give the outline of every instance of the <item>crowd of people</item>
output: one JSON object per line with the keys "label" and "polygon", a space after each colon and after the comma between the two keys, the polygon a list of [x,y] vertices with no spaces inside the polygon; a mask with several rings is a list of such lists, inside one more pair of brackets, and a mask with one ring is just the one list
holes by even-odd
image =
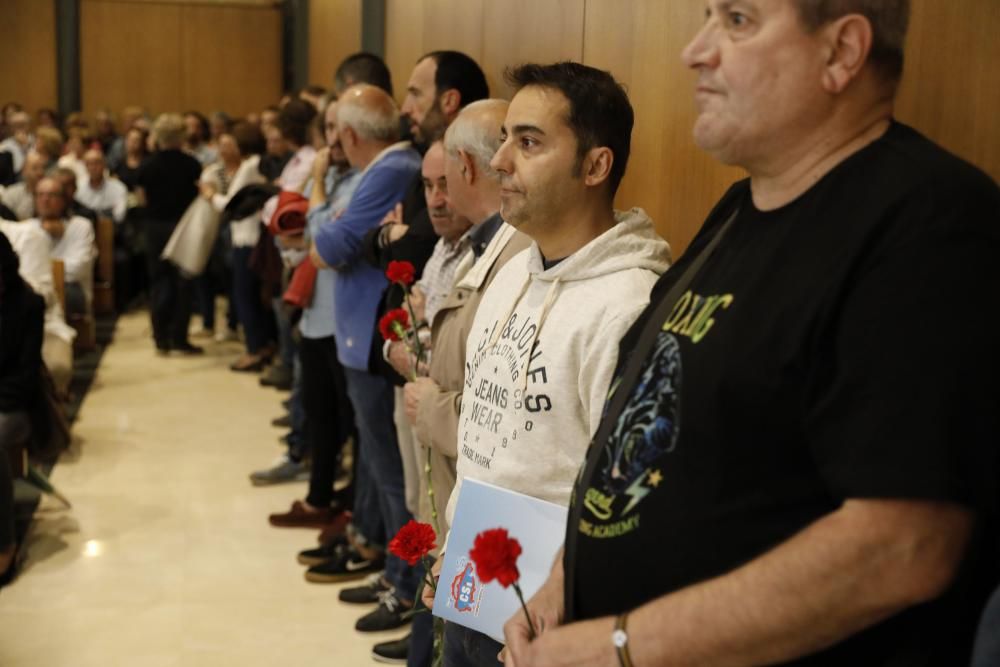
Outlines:
{"label": "crowd of people", "polygon": [[[165,357],[201,354],[191,336],[243,341],[231,371],[260,373],[260,383],[288,391],[284,455],[248,476],[255,486],[307,480],[305,494],[268,518],[274,527],[318,530],[318,542],[296,555],[309,583],[343,583],[338,600],[361,607],[355,629],[366,634],[412,625],[406,638],[372,646],[377,661],[429,666],[437,649],[432,615],[412,612],[433,602],[421,579],[440,576],[441,550],[430,573],[388,551],[389,540],[412,519],[434,525],[444,545],[464,480],[475,479],[570,508],[564,544],[544,585],[505,626],[505,641],[447,622],[439,643],[444,665],[774,664],[988,665],[1000,660],[1000,601],[986,605],[1000,578],[997,356],[994,343],[1000,322],[978,294],[1000,286],[1000,190],[992,179],[893,118],[893,100],[901,75],[909,3],[832,2],[826,10],[804,0],[734,3],[709,0],[705,24],[684,51],[683,62],[697,73],[695,142],[712,156],[750,174],[728,189],[677,264],[645,210],[613,208],[632,145],[633,110],[625,90],[609,73],[579,63],[525,64],[506,70],[512,100],[493,99],[480,65],[460,51],[431,51],[413,64],[401,107],[394,100],[391,74],[379,56],[361,52],[344,59],[329,91],[312,86],[246,118],[125,110],[120,128],[108,111],[87,119],[5,105],[0,147],[2,308],[0,366],[0,437],[8,443],[32,440],[26,400],[39,392],[38,367],[65,368],[73,333],[64,319],[93,307],[94,219],[114,219],[123,275],[119,308],[147,295],[156,352]],[[163,252],[196,204],[219,219],[203,273],[193,276]],[[413,268],[408,335],[386,335],[379,322],[404,304],[405,290],[386,277],[400,261]],[[951,312],[977,314],[974,326],[927,327],[945,303]],[[4,520],[9,470],[0,485],[0,554],[14,553]],[[55,299],[49,264],[54,257],[65,262],[65,298]],[[202,326],[189,335],[193,310]]]}

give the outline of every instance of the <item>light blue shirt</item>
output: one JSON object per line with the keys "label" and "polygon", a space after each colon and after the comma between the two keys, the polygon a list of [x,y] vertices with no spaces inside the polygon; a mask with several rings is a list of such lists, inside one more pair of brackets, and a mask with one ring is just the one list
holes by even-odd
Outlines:
{"label": "light blue shirt", "polygon": [[[304,338],[313,339],[325,338],[334,335],[334,292],[335,272],[331,269],[319,269],[310,306],[304,309],[299,325],[300,333]],[[338,215],[346,208],[360,179],[361,173],[353,168],[345,172],[328,171],[326,180],[327,203],[311,209],[307,214],[307,238],[315,238],[321,226],[333,223]],[[312,261],[308,258],[302,261]]]}

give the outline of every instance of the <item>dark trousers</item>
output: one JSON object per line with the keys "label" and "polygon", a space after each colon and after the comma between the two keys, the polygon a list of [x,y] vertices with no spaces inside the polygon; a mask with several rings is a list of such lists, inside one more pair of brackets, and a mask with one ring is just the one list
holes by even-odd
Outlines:
{"label": "dark trousers", "polygon": [[0,412],[0,551],[6,551],[15,541],[13,485],[13,476],[8,457],[10,452],[17,448],[27,445],[31,432],[30,422],[26,412]]}
{"label": "dark trousers", "polygon": [[[435,617],[428,611],[422,611],[413,616],[407,655],[407,667],[431,667],[433,660],[434,621]],[[424,609],[422,603],[420,608]]]}
{"label": "dark trousers", "polygon": [[180,273],[174,265],[159,258],[177,222],[151,222],[146,225],[146,257],[150,288],[150,307],[154,339],[158,348],[164,349],[173,346],[185,345],[188,341],[187,335],[191,313],[192,289],[191,281],[182,277]]}
{"label": "dark trousers", "polygon": [[307,502],[314,507],[329,507],[332,500],[334,480],[344,442],[354,433],[354,414],[347,393],[344,371],[337,357],[337,349],[334,336],[316,339],[302,338],[299,348],[302,378],[302,401],[305,411],[305,431],[312,462]]}
{"label": "dark trousers", "polygon": [[249,268],[249,259],[253,251],[253,247],[233,247],[233,296],[235,300],[237,316],[243,327],[247,350],[251,354],[256,354],[270,340],[268,321],[270,314],[265,311],[261,298],[261,283],[259,277]]}
{"label": "dark trousers", "polygon": [[[394,393],[392,384],[382,376],[345,367],[348,394],[354,411],[359,435],[358,442],[362,465],[366,467],[369,479],[373,480],[388,542],[413,517],[406,507],[402,463],[394,423]],[[420,573],[395,555],[389,554],[386,558],[385,577],[402,599],[413,601]]]}
{"label": "dark trousers", "polygon": [[502,665],[496,657],[503,645],[484,634],[453,623],[446,623],[444,635],[444,650],[443,661],[444,667],[493,667]]}

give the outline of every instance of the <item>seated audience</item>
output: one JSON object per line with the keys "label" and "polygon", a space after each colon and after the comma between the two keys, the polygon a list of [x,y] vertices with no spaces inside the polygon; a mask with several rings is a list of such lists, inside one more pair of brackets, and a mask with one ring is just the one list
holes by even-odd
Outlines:
{"label": "seated audience", "polygon": [[57,160],[57,167],[71,169],[76,175],[76,180],[81,181],[87,179],[87,172],[83,160],[84,153],[94,142],[94,138],[89,128],[85,127],[70,127],[67,131],[67,138],[65,146],[65,152]]}
{"label": "seated audience", "polygon": [[36,150],[29,150],[25,158],[21,181],[6,188],[0,196],[0,201],[15,214],[17,220],[25,220],[35,216],[35,190],[38,182],[45,174],[46,157]]}
{"label": "seated audience", "polygon": [[30,115],[22,109],[9,114],[7,118],[7,131],[10,135],[0,143],[0,151],[11,153],[14,172],[20,173],[24,165],[27,153],[34,143],[34,137],[32,133],[32,125]]}
{"label": "seated audience", "polygon": [[65,310],[68,315],[83,315],[89,312],[93,296],[93,269],[97,254],[93,224],[85,218],[68,214],[66,194],[57,180],[51,177],[45,177],[39,181],[36,190],[36,204],[37,216],[26,223],[35,225],[48,235],[51,245],[51,257],[63,261],[65,273]]}
{"label": "seated audience", "polygon": [[7,237],[19,258],[21,276],[31,287],[34,292],[43,297],[45,304],[44,338],[42,346],[42,356],[59,394],[65,396],[72,378],[73,351],[72,344],[77,332],[65,322],[64,311],[55,287],[52,265],[51,238],[38,226],[24,223],[0,221],[0,232]]}
{"label": "seated audience", "polygon": [[82,203],[76,198],[76,194],[78,186],[78,178],[75,171],[67,167],[57,167],[56,169],[50,170],[49,175],[57,180],[62,186],[67,201],[66,214],[72,216],[79,216],[87,219],[96,227],[98,219],[97,212]]}
{"label": "seated audience", "polygon": [[94,138],[100,145],[102,153],[107,154],[111,149],[118,138],[118,134],[116,129],[114,116],[110,110],[106,109],[99,109],[94,116]]}
{"label": "seated audience", "polygon": [[95,148],[87,151],[84,155],[84,163],[89,176],[79,183],[76,199],[79,203],[93,210],[100,216],[106,216],[113,219],[115,223],[122,223],[125,217],[127,208],[128,191],[125,185],[116,178],[107,176],[105,159],[100,149]]}

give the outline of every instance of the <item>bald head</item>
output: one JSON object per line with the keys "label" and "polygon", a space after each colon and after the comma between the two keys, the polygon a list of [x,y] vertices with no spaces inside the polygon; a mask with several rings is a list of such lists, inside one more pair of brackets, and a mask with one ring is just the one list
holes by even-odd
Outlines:
{"label": "bald head", "polygon": [[399,135],[399,115],[395,102],[384,90],[369,84],[359,84],[349,87],[338,100],[337,117],[338,126],[342,129],[352,128],[360,140],[388,143],[396,141]]}
{"label": "bald head", "polygon": [[499,210],[499,176],[489,165],[501,142],[500,129],[504,122],[509,104],[506,100],[488,99],[472,103],[463,109],[446,131],[444,139],[445,163],[449,205],[452,210],[477,224]]}

